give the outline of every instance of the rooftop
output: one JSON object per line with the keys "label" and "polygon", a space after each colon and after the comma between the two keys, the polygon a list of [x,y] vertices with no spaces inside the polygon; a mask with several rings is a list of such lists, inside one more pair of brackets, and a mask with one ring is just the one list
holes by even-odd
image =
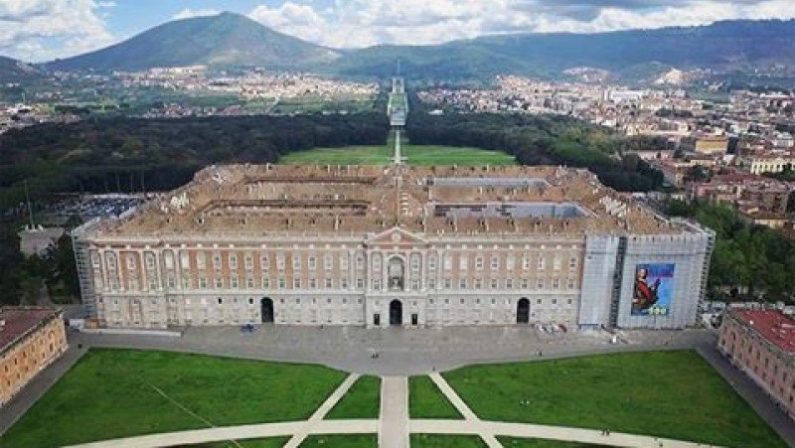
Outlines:
{"label": "rooftop", "polygon": [[158,237],[191,234],[253,234],[258,236],[288,232],[354,234],[377,232],[396,225],[410,231],[426,233],[492,233],[539,233],[632,232],[637,234],[678,233],[680,228],[641,205],[602,185],[593,174],[585,170],[550,166],[436,167],[329,165],[228,165],[208,167],[197,173],[193,181],[174,191],[162,195],[115,220],[107,220],[91,230],[94,237]]}
{"label": "rooftop", "polygon": [[60,311],[53,308],[45,307],[9,307],[0,307],[0,348],[0,353],[2,353],[19,339],[23,337],[42,323],[51,319],[59,315]]}
{"label": "rooftop", "polygon": [[787,353],[795,355],[795,318],[785,314],[778,310],[740,310],[735,313],[745,324],[752,328],[767,340],[774,344]]}

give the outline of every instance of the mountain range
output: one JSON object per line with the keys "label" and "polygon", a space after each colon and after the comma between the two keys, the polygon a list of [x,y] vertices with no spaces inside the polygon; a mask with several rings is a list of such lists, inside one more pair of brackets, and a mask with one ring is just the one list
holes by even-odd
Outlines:
{"label": "mountain range", "polygon": [[[277,70],[303,70],[349,77],[389,77],[395,72],[395,60],[399,60],[407,77],[442,80],[485,79],[498,74],[515,74],[545,77],[560,77],[568,68],[585,67],[608,71],[617,77],[632,78],[658,75],[670,69],[700,69],[721,72],[749,72],[772,70],[795,73],[795,21],[766,20],[762,21],[736,20],[695,27],[673,27],[650,30],[635,30],[589,34],[559,33],[533,33],[490,36],[426,46],[384,45],[352,50],[331,49],[271,30],[241,14],[223,13],[215,16],[177,20],[160,25],[115,45],[82,55],[41,64],[40,69],[57,70],[131,71],[157,67],[204,65],[212,67],[257,66]],[[0,61],[0,81],[6,76],[23,76],[18,65]]]}

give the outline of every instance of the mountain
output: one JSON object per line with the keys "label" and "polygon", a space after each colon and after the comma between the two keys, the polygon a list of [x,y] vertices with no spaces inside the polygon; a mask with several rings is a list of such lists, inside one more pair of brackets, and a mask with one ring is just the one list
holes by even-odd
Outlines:
{"label": "mountain", "polygon": [[314,71],[349,77],[385,78],[394,74],[395,61],[399,59],[407,77],[439,80],[486,79],[499,74],[512,74],[558,78],[571,69],[608,72],[611,77],[626,80],[655,80],[672,70],[707,70],[712,72],[795,77],[795,21],[766,20],[758,21],[741,20],[718,22],[707,26],[679,27],[586,34],[562,33],[532,33],[490,36],[426,46],[383,45],[354,50],[334,50],[273,31],[242,15],[223,13],[216,16],[195,18],[168,22],[113,46],[90,53],[45,64],[48,69],[136,70],[158,67],[202,64],[216,67],[257,66],[274,69]]}
{"label": "mountain", "polygon": [[39,69],[33,66],[11,58],[0,56],[0,84],[15,83],[38,78],[43,75]]}
{"label": "mountain", "polygon": [[340,56],[337,51],[316,45],[273,31],[242,15],[226,12],[215,16],[191,18],[169,22],[153,28],[115,45],[89,53],[47,63],[46,68],[56,70],[85,70],[92,69],[101,71],[118,70],[132,71],[158,67],[205,65],[220,67],[239,66],[258,66],[277,69],[298,69],[314,65],[327,63]]}
{"label": "mountain", "polygon": [[588,34],[560,33],[536,33],[489,36],[432,46],[379,46],[348,53],[333,63],[334,70],[345,75],[381,76],[392,71],[395,59],[399,58],[407,73],[418,77],[465,78],[482,78],[505,73],[541,76],[557,76],[565,70],[575,67],[589,67],[606,70],[628,77],[661,74],[673,68],[684,69],[710,69],[716,71],[745,71],[764,70],[777,65],[795,70],[795,21],[781,21],[777,20],[757,21],[737,20],[696,27],[673,27],[650,30],[635,30]]}

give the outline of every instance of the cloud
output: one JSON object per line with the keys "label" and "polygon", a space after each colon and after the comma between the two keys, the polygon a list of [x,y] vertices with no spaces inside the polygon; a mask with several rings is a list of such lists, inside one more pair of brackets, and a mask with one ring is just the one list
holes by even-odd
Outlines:
{"label": "cloud", "polygon": [[102,17],[102,10],[114,6],[109,2],[100,2],[92,0],[1,0],[0,5],[0,54],[6,55],[28,61],[39,61],[76,54],[95,49],[111,43],[114,39]]}
{"label": "cloud", "polygon": [[795,18],[792,0],[499,0],[334,0],[331,6],[321,9],[311,5],[289,0],[278,6],[259,5],[248,14],[251,18],[278,31],[332,47],[361,47],[379,44],[433,44],[459,39],[473,38],[481,35],[523,32],[595,32],[642,28],[647,29],[678,25],[682,26],[707,24],[718,20],[739,19]]}
{"label": "cloud", "polygon": [[220,14],[221,11],[214,9],[210,8],[204,9],[198,9],[194,10],[189,8],[186,8],[172,16],[172,19],[175,20],[191,18],[197,17],[212,16]]}

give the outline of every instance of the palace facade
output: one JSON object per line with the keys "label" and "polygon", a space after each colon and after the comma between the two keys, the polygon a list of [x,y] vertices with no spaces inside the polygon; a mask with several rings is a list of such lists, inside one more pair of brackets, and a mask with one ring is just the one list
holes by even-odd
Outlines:
{"label": "palace facade", "polygon": [[389,166],[319,166],[251,165],[210,166],[196,174],[193,181],[117,218],[89,222],[72,232],[83,298],[100,325],[110,327],[163,328],[168,326],[223,325],[268,322],[290,325],[354,325],[371,327],[406,326],[557,324],[568,327],[681,328],[695,324],[698,303],[704,292],[714,233],[689,222],[666,218],[600,184],[591,172],[559,167],[412,167],[396,164]]}

